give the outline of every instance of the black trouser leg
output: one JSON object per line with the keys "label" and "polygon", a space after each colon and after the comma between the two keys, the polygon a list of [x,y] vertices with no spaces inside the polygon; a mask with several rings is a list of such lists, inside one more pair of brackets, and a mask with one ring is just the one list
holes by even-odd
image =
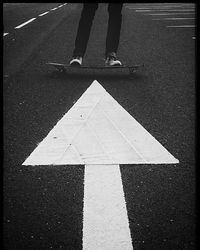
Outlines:
{"label": "black trouser leg", "polygon": [[75,44],[75,48],[73,52],[73,56],[84,56],[87,46],[90,34],[91,28],[95,14],[96,11],[98,7],[98,3],[87,3],[83,5],[83,7],[80,19],[76,37]]}
{"label": "black trouser leg", "polygon": [[105,55],[107,58],[108,53],[113,52],[115,52],[116,53],[118,48],[120,37],[121,26],[122,20],[122,16],[121,12],[122,10],[123,4],[117,4],[113,3],[115,4],[109,4],[108,6],[108,10],[109,16],[107,33],[106,42],[106,46]]}

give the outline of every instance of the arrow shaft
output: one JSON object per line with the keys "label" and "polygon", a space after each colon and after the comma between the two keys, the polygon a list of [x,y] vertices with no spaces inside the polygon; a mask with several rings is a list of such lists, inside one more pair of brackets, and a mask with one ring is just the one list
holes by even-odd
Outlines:
{"label": "arrow shaft", "polygon": [[124,249],[129,250],[133,250],[131,237],[128,219],[126,206],[121,177],[121,174],[119,165],[85,165],[84,197],[83,224],[83,250],[98,250],[102,249],[107,250],[113,249],[118,250]]}

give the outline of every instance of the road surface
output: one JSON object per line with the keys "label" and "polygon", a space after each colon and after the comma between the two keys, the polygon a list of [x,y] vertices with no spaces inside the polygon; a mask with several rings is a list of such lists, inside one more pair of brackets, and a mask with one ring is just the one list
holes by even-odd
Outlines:
{"label": "road surface", "polygon": [[[136,250],[151,249],[195,249],[195,44],[196,40],[195,27],[195,9],[193,4],[124,4],[121,37],[118,55],[124,64],[145,63],[144,69],[136,73],[132,79],[116,74],[107,75],[103,73],[79,75],[52,75],[53,69],[44,65],[48,61],[66,63],[71,59],[77,27],[82,5],[73,3],[4,3],[3,10],[4,25],[3,36],[4,42],[3,83],[4,147],[4,247],[9,250],[62,249],[82,249],[82,232],[84,185],[84,165],[35,166],[22,166],[25,160],[61,118],[74,104],[94,80],[98,81],[115,100],[127,111],[181,163],[177,164],[148,164],[120,165],[123,186],[133,247]],[[102,65],[104,61],[105,38],[108,17],[106,4],[100,4],[95,17],[84,63],[88,65]]]}

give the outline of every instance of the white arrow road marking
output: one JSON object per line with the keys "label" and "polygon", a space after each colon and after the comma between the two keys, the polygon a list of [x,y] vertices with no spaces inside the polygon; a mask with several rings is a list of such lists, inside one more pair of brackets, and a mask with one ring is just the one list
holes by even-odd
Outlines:
{"label": "white arrow road marking", "polygon": [[83,235],[83,250],[109,250],[113,249],[118,250],[124,249],[129,250],[133,249],[121,177],[119,164],[170,163],[178,163],[178,161],[126,111],[116,102],[96,80],[91,85],[68,112],[62,118],[26,160],[22,165],[44,165],[55,164],[53,165],[85,164],[84,193]]}
{"label": "white arrow road marking", "polygon": [[119,165],[85,165],[85,175],[84,192],[83,225],[83,250],[123,250],[133,250],[126,206],[123,189]]}
{"label": "white arrow road marking", "polygon": [[120,106],[114,98],[95,80],[69,111],[68,111],[25,161],[22,165],[49,165],[82,164],[161,164],[178,163],[178,160],[176,159],[124,109]]}

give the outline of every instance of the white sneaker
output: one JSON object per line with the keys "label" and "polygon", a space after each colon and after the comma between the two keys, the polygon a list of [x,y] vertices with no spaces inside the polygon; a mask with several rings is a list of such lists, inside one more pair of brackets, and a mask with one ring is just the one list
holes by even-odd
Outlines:
{"label": "white sneaker", "polygon": [[70,62],[70,66],[81,66],[82,64],[83,58],[80,56],[76,56],[75,58],[74,56]]}
{"label": "white sneaker", "polygon": [[107,66],[121,66],[122,65],[121,61],[118,60],[115,53],[109,53],[106,59],[105,64]]}

